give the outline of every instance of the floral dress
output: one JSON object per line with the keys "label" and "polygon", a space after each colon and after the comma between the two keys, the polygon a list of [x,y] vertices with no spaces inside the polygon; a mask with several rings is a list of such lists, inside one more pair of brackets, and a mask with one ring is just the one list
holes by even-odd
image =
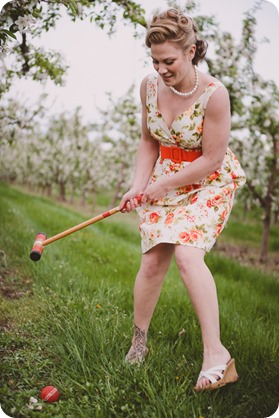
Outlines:
{"label": "floral dress", "polygon": [[[152,203],[146,203],[137,208],[140,221],[140,230],[142,241],[142,253],[146,252],[159,243],[168,243],[192,246],[210,251],[226,223],[232,208],[235,190],[245,183],[245,174],[233,152],[228,148],[224,159],[221,168],[194,184],[179,187],[167,193],[163,198]],[[152,74],[148,77],[146,106],[147,110],[147,124],[150,134],[164,146],[178,146],[185,149],[201,149],[202,145],[203,124],[206,106],[210,97],[222,84],[217,81],[211,82],[205,89],[196,102],[177,117],[169,129],[157,105],[158,74]],[[192,162],[175,163],[170,159],[161,159],[159,155],[149,182],[153,183],[162,177],[170,177]]]}

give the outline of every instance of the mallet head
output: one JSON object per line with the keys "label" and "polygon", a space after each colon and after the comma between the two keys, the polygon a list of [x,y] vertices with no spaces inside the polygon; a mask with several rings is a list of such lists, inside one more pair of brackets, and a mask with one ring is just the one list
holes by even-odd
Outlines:
{"label": "mallet head", "polygon": [[34,244],[30,254],[30,257],[32,261],[39,261],[41,257],[43,250],[43,242],[47,239],[47,235],[43,232],[41,232],[36,235],[36,236]]}

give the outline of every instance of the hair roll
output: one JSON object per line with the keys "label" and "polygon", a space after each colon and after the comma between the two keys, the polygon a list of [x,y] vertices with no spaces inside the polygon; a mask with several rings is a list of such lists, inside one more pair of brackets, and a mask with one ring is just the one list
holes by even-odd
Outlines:
{"label": "hair roll", "polygon": [[177,45],[183,50],[187,50],[192,44],[196,45],[196,52],[192,62],[195,65],[205,57],[207,49],[207,42],[204,40],[197,37],[198,30],[196,25],[190,17],[185,15],[179,10],[174,8],[170,8],[164,12],[159,12],[154,15],[148,27],[145,41],[147,46],[150,48],[152,44],[159,44],[168,41],[174,42]]}

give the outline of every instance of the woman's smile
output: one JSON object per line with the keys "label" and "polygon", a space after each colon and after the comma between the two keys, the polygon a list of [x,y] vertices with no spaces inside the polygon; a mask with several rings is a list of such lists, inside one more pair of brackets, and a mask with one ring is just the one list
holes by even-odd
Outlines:
{"label": "woman's smile", "polygon": [[169,76],[163,75],[161,75],[162,79],[167,82],[174,76],[172,75],[167,75]]}

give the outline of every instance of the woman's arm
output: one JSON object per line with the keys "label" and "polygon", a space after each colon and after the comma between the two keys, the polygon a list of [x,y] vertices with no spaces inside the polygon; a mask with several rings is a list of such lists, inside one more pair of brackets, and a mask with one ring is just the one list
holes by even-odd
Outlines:
{"label": "woman's arm", "polygon": [[144,190],[145,190],[159,154],[159,143],[150,134],[147,127],[146,95],[147,77],[141,82],[140,92],[142,107],[142,120],[141,137],[136,155],[136,160],[135,173],[132,187],[122,198],[120,205],[121,209],[127,202],[127,211],[134,210],[138,203],[134,197],[143,194]]}
{"label": "woman's arm", "polygon": [[165,177],[150,185],[146,188],[142,202],[155,200],[164,197],[167,192],[179,187],[195,183],[206,177],[221,167],[228,145],[230,130],[230,105],[228,91],[224,88],[220,86],[211,97],[208,103],[204,120],[202,146],[202,155],[186,167],[178,172],[169,177]]}

